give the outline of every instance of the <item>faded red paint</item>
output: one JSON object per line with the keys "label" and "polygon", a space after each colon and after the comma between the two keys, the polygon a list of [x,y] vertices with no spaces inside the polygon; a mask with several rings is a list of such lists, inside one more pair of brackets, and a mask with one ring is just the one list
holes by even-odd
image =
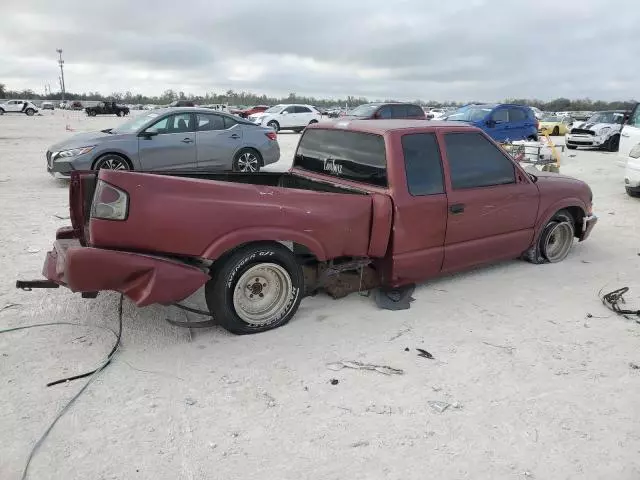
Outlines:
{"label": "faded red paint", "polygon": [[[388,169],[388,188],[376,187],[296,168],[290,170],[292,175],[359,190],[360,194],[335,193],[149,174],[100,170],[99,178],[127,192],[129,196],[129,213],[126,221],[86,220],[87,204],[81,199],[82,185],[74,177],[70,194],[72,228],[59,232],[60,241],[48,256],[43,275],[76,291],[118,290],[131,297],[140,305],[172,302],[186,297],[204,284],[209,277],[199,269],[185,263],[160,257],[215,260],[238,245],[262,240],[292,241],[305,246],[321,261],[343,257],[371,257],[379,270],[383,284],[395,286],[421,281],[445,273],[455,272],[480,264],[518,257],[533,244],[546,223],[559,209],[572,208],[580,218],[591,212],[591,193],[587,184],[568,177],[539,173],[537,183],[515,162],[516,184],[453,191],[449,177],[447,153],[443,135],[448,132],[481,132],[477,128],[451,123],[403,120],[378,120],[316,125],[307,128],[335,128],[381,134],[385,140]],[[435,131],[441,150],[446,194],[412,197],[407,188],[401,139],[403,134]],[[464,203],[465,212],[456,216],[450,212],[450,206]],[[577,233],[582,241],[593,227],[594,221]],[[77,239],[87,232],[87,246],[83,247]]]}

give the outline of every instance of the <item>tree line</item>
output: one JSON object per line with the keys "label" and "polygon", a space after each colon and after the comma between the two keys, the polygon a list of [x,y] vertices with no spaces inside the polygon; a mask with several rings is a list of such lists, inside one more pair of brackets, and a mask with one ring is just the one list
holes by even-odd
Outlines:
{"label": "tree line", "polygon": [[[368,98],[349,96],[345,98],[332,99],[302,96],[292,92],[286,97],[275,97],[264,95],[259,95],[251,92],[228,90],[223,93],[208,92],[204,95],[194,95],[168,89],[160,95],[152,96],[137,94],[130,92],[114,92],[109,95],[104,95],[99,92],[73,93],[68,91],[65,95],[66,100],[115,101],[130,104],[149,104],[164,105],[180,99],[190,100],[198,104],[259,105],[273,105],[281,103],[298,103],[314,105],[318,107],[347,106],[352,107],[369,102]],[[634,100],[623,100],[607,102],[599,100],[558,98],[547,102],[542,100],[514,99],[505,99],[505,103],[514,103],[534,106],[544,111],[596,111],[614,109],[629,109],[638,103]],[[44,95],[30,90],[9,90],[0,82],[0,98],[36,99],[41,100],[61,100],[61,92]],[[449,102],[427,101],[417,99],[413,101],[419,105],[435,107],[457,107],[470,103],[488,103],[479,101],[475,102]],[[374,101],[396,101],[391,98]]]}

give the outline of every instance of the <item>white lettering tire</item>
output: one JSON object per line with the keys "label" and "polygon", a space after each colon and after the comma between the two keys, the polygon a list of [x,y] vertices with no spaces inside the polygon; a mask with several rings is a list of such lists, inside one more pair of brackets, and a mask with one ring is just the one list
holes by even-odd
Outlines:
{"label": "white lettering tire", "polygon": [[291,251],[279,243],[261,242],[242,247],[217,261],[212,268],[212,277],[205,286],[205,296],[208,307],[214,319],[224,328],[233,334],[249,334],[262,332],[279,327],[287,323],[295,314],[299,306],[304,289],[304,279],[302,270]]}

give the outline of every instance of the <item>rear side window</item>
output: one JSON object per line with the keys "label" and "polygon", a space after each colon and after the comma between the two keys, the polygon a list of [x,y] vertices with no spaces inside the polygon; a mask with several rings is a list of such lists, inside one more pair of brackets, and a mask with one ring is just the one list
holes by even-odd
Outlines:
{"label": "rear side window", "polygon": [[425,117],[425,113],[424,113],[423,109],[418,106],[414,105],[409,105],[408,108],[408,115],[411,117]]}
{"label": "rear side window", "polygon": [[294,166],[311,171],[378,186],[387,186],[386,159],[384,139],[379,135],[357,132],[334,130],[311,129],[305,131],[298,146],[294,160]]}
{"label": "rear side window", "polygon": [[391,106],[385,105],[387,106],[382,106],[378,111],[378,113],[377,118],[384,119],[388,119],[392,118],[392,113]]}
{"label": "rear side window", "polygon": [[311,110],[307,107],[300,106],[296,106],[295,109],[295,113],[311,113]]}
{"label": "rear side window", "polygon": [[522,122],[526,120],[527,116],[524,110],[519,108],[510,108],[509,111],[509,117],[510,121],[517,122]]}
{"label": "rear side window", "polygon": [[402,144],[404,156],[406,176],[408,188],[411,195],[416,196],[439,194],[444,193],[444,186],[441,159],[440,153],[435,134],[425,133],[411,134],[402,136]]}
{"label": "rear side window", "polygon": [[452,185],[453,189],[464,189],[515,183],[515,172],[513,163],[495,146],[479,133],[451,133],[445,135],[445,143]]}
{"label": "rear side window", "polygon": [[223,116],[224,122],[224,128],[227,129],[237,124],[237,123],[234,119],[225,116],[224,118]]}

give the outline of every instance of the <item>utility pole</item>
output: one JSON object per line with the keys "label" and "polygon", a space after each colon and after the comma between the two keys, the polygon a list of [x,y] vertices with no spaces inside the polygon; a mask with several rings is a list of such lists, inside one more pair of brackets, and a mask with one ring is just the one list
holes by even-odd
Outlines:
{"label": "utility pole", "polygon": [[60,67],[61,74],[60,78],[61,90],[61,101],[64,102],[65,98],[65,88],[64,77],[64,73],[63,69],[64,61],[62,58],[62,54],[63,50],[61,49],[56,49],[57,53],[59,54],[59,58],[58,62]]}

